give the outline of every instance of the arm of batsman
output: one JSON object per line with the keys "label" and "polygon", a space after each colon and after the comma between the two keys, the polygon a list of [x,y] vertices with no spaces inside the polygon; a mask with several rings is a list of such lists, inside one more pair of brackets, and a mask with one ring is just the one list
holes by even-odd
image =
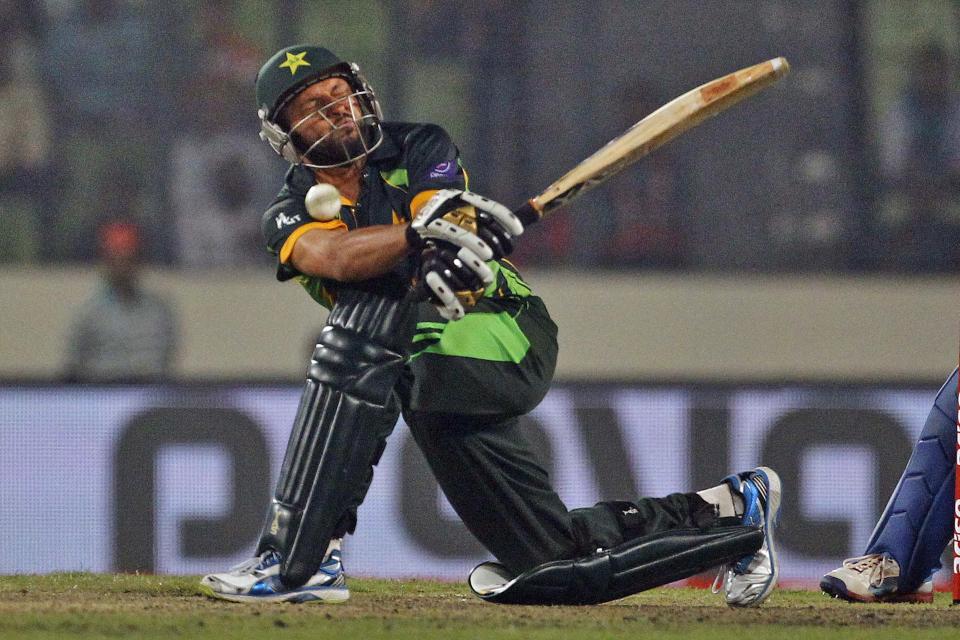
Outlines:
{"label": "arm of batsman", "polygon": [[440,190],[424,204],[414,218],[408,230],[408,242],[415,247],[421,248],[426,240],[441,240],[469,250],[482,260],[498,259],[509,254],[513,249],[512,238],[521,234],[524,228],[519,219],[505,206],[472,192],[455,189]]}

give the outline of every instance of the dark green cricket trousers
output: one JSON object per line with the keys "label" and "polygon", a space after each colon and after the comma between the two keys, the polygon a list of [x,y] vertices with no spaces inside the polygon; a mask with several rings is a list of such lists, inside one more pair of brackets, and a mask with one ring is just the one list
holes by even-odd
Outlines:
{"label": "dark green cricket trousers", "polygon": [[[531,296],[512,301],[509,310],[530,343],[525,355],[518,363],[426,353],[413,358],[398,388],[405,420],[447,499],[473,535],[508,569],[516,574],[546,562],[585,555],[599,548],[611,548],[631,538],[666,530],[702,525],[706,514],[712,517],[712,508],[694,494],[675,494],[662,498],[638,498],[634,496],[610,496],[611,500],[628,501],[637,511],[625,517],[622,502],[602,502],[592,507],[568,510],[550,484],[547,471],[540,464],[520,430],[518,418],[536,407],[545,395],[552,380],[557,354],[557,329],[539,297]],[[439,317],[430,305],[421,305],[420,319],[439,324]]]}

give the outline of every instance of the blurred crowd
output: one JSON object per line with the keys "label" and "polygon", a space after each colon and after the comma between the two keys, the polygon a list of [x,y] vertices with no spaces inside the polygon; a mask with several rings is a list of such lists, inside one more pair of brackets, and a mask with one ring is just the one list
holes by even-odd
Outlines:
{"label": "blurred crowd", "polygon": [[[259,237],[259,217],[281,180],[284,167],[256,137],[257,125],[251,97],[252,78],[273,44],[263,44],[237,18],[238,1],[215,0],[199,3],[155,3],[126,0],[0,0],[0,217],[0,262],[9,264],[92,263],[101,255],[104,228],[121,222],[137,228],[139,259],[148,263],[187,269],[268,265]],[[870,215],[864,246],[871,260],[827,262],[840,270],[852,263],[872,269],[922,273],[960,270],[960,102],[952,52],[933,42],[919,43],[907,62],[910,80],[872,128],[873,165],[860,168],[867,178]],[[521,242],[517,255],[523,264],[666,269],[698,268],[688,251],[691,240],[687,222],[694,214],[685,190],[691,171],[680,154],[668,146],[607,187],[603,233],[585,249],[576,218],[561,213]],[[611,110],[620,131],[672,96],[633,80]],[[429,36],[438,23],[430,15],[446,16],[441,2],[411,2],[403,19]],[[455,60],[459,44],[437,59]],[[291,3],[273,0],[278,9]]]}
{"label": "blurred crowd", "polygon": [[908,72],[909,83],[883,116],[878,140],[881,177],[880,222],[877,226],[888,265],[905,271],[928,272],[960,270],[960,133],[960,101],[953,61],[947,51],[937,44],[927,44],[914,51]]}
{"label": "blurred crowd", "polygon": [[264,54],[234,27],[230,2],[207,2],[185,12],[174,3],[135,3],[122,0],[82,0],[53,3],[0,0],[0,103],[6,116],[0,120],[0,208],[4,233],[0,235],[0,259],[8,263],[94,262],[104,227],[118,222],[137,226],[141,258],[152,263],[185,267],[225,267],[267,263],[259,238],[259,214],[282,178],[282,169],[258,141],[249,87]]}

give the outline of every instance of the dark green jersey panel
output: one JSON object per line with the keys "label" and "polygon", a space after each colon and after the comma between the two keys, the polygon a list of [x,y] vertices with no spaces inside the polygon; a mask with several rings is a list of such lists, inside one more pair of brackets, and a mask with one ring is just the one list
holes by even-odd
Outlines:
{"label": "dark green jersey panel", "polygon": [[[418,193],[445,188],[463,189],[466,185],[466,175],[460,164],[459,152],[447,133],[436,124],[384,123],[385,141],[369,158],[362,176],[360,196],[356,203],[342,205],[338,217],[349,230],[373,225],[392,224],[407,221],[411,218],[410,203]],[[306,211],[304,200],[307,192],[316,182],[313,171],[295,164],[289,169],[282,189],[262,218],[262,232],[269,251],[278,256],[288,238],[303,226],[316,222]],[[496,277],[494,283],[485,290],[485,297],[493,299],[529,295],[531,290],[507,261],[488,263]],[[328,308],[332,305],[339,283],[298,273],[291,265],[278,262],[277,277],[281,280],[296,278],[314,300]],[[415,261],[411,258],[369,284],[377,289],[403,291],[415,274]]]}

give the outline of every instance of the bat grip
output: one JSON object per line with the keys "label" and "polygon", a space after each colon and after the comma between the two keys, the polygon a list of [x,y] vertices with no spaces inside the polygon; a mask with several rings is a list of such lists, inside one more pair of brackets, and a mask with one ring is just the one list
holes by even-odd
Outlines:
{"label": "bat grip", "polygon": [[533,206],[529,200],[520,207],[514,210],[513,212],[520,220],[524,227],[527,227],[539,221],[542,216]]}

